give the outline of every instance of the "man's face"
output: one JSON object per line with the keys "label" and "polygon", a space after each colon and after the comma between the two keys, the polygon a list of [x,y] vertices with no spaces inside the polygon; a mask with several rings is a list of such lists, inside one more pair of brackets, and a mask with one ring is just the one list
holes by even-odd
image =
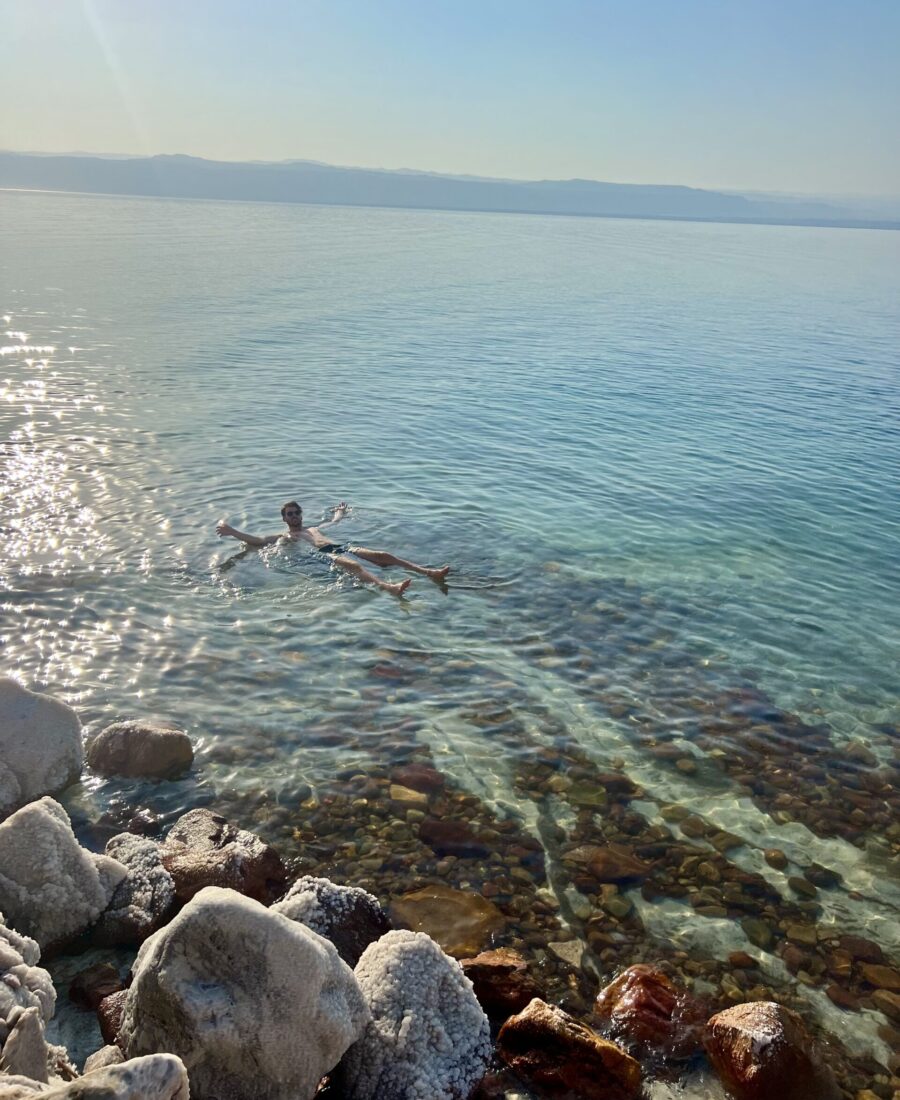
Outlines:
{"label": "man's face", "polygon": [[288,507],[283,511],[283,517],[286,524],[291,528],[300,528],[302,525],[302,509],[298,508]]}

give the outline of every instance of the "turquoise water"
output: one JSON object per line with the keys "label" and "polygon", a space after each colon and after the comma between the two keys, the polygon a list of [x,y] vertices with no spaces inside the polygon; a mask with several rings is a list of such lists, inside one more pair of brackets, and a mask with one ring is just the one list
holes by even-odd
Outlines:
{"label": "turquoise water", "polygon": [[[6,193],[0,197],[3,465],[0,560],[4,668],[30,686],[66,697],[92,729],[123,715],[158,715],[184,724],[198,743],[198,768],[189,780],[150,789],[88,779],[68,800],[88,816],[133,797],[170,816],[201,799],[243,798],[249,824],[266,830],[266,811],[384,754],[386,731],[410,728],[454,780],[503,812],[524,812],[512,777],[519,761],[564,732],[600,765],[624,765],[654,803],[682,801],[750,840],[751,853],[775,845],[840,867],[865,900],[830,899],[829,920],[889,935],[899,895],[882,886],[885,830],[877,823],[847,835],[779,819],[775,806],[749,803],[726,772],[710,770],[692,739],[698,713],[716,712],[726,692],[752,688],[767,705],[821,727],[838,765],[849,742],[888,762],[898,738],[900,463],[900,235],[889,232],[165,201]],[[402,601],[358,586],[303,550],[278,548],[241,555],[213,533],[219,518],[256,533],[276,533],[283,500],[302,501],[308,521],[342,498],[354,507],[334,536],[434,565],[453,564],[447,592],[418,577]],[[696,775],[671,768],[633,736],[637,723],[683,740],[701,765]],[[666,707],[675,688],[698,707]]]}

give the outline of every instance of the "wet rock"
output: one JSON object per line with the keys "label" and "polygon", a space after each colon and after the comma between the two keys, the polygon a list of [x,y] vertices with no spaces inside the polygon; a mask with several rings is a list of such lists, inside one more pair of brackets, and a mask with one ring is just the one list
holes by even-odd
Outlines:
{"label": "wet rock", "polygon": [[167,921],[175,905],[175,881],[162,864],[159,846],[153,841],[126,833],[112,837],[106,846],[106,853],[127,868],[126,877],[119,883],[107,908],[92,931],[93,942],[103,945],[139,944]]}
{"label": "wet rock", "polygon": [[100,1003],[97,1009],[98,1021],[102,1037],[106,1043],[114,1045],[118,1044],[118,1037],[124,1012],[127,990],[123,989],[104,998]]}
{"label": "wet rock", "polygon": [[855,961],[877,964],[884,963],[885,959],[883,951],[877,943],[862,937],[850,935],[842,935],[839,939],[840,949],[845,952]]}
{"label": "wet rock", "polygon": [[339,886],[327,879],[305,876],[294,883],[283,900],[272,907],[273,911],[301,923],[334,944],[341,958],[351,967],[355,966],[366,947],[391,930],[390,920],[380,904],[374,896],[359,888]]}
{"label": "wet rock", "polygon": [[470,826],[464,822],[451,819],[442,819],[431,817],[421,822],[419,826],[419,838],[439,856],[453,855],[458,857],[477,858],[486,858],[490,853],[488,847],[476,837]]}
{"label": "wet rock", "polygon": [[855,1011],[859,1009],[859,998],[836,984],[832,984],[827,986],[825,990],[826,994],[833,1003],[842,1009],[850,1011]]}
{"label": "wet rock", "polygon": [[434,768],[424,764],[413,763],[397,769],[392,772],[392,777],[396,783],[411,789],[428,794],[440,790],[444,785],[444,776]]}
{"label": "wet rock", "polygon": [[626,848],[620,845],[585,845],[563,854],[565,859],[586,866],[588,873],[599,882],[613,883],[639,880],[645,877],[650,869],[649,865],[636,857]]}
{"label": "wet rock", "polygon": [[550,1096],[566,1097],[575,1096],[582,1100],[633,1100],[639,1095],[641,1074],[638,1063],[620,1048],[578,1022],[558,1008],[535,998],[523,1012],[508,1019],[501,1029],[497,1041],[497,1054],[514,1072]]}
{"label": "wet rock", "polygon": [[222,817],[205,809],[195,809],[184,815],[175,822],[160,850],[161,863],[174,880],[177,900],[187,902],[200,890],[208,886],[216,886],[233,890],[268,905],[283,893],[287,880],[287,872],[277,852],[252,833],[234,828]]}
{"label": "wet rock", "polygon": [[789,862],[784,852],[778,849],[768,849],[764,851],[764,857],[767,863],[775,869],[784,871],[787,867]]}
{"label": "wet rock", "polygon": [[489,1023],[458,963],[445,955],[429,936],[405,931],[392,931],[366,950],[354,971],[372,1018],[361,1039],[350,1048],[338,1072],[343,1095],[359,1100],[438,1098],[445,1100],[466,1100],[485,1073],[491,1054]]}
{"label": "wet rock", "polygon": [[713,1016],[709,1021],[705,1046],[711,1062],[725,1085],[737,1100],[770,1100],[776,1096],[781,1100],[839,1100],[840,1093],[832,1074],[815,1050],[812,1040],[799,1016],[775,1002],[755,1002],[737,1005]]}
{"label": "wet rock", "polygon": [[741,926],[750,942],[763,950],[770,950],[774,941],[774,932],[770,925],[759,917],[746,917],[741,920]]}
{"label": "wet rock", "polygon": [[212,887],[199,892],[171,922],[144,943],[135,962],[118,1041],[129,1057],[163,1049],[179,1054],[190,1068],[191,1095],[225,1100],[289,1100],[312,1095],[320,1078],[335,1066],[349,1045],[360,1036],[369,1016],[353,974],[331,944],[304,927],[235,892]]}
{"label": "wet rock", "polygon": [[430,936],[449,954],[457,958],[476,956],[488,943],[492,936],[505,926],[505,917],[493,903],[471,892],[457,890],[439,883],[398,897],[390,904],[390,913],[395,923]]}
{"label": "wet rock", "polygon": [[48,796],[20,809],[0,825],[0,907],[17,930],[35,939],[42,949],[60,944],[86,930],[106,908],[118,883],[127,875],[126,867],[107,857],[96,856],[81,847],[75,837],[68,816],[62,806]]}
{"label": "wet rock", "polygon": [[804,871],[804,877],[816,887],[825,888],[832,888],[838,885],[842,882],[842,877],[838,872],[814,863]]}
{"label": "wet rock", "polygon": [[83,1071],[85,1075],[98,1070],[123,1063],[125,1059],[123,1054],[119,1047],[114,1045],[106,1045],[86,1058]]}
{"label": "wet rock", "polygon": [[745,952],[741,951],[730,952],[728,958],[729,964],[736,969],[749,969],[754,968],[758,965],[757,960]]}
{"label": "wet rock", "polygon": [[96,1011],[103,1000],[124,988],[117,968],[109,963],[98,963],[79,972],[71,982],[68,991],[70,1000],[82,1008]]}
{"label": "wet rock", "polygon": [[877,989],[872,995],[871,999],[878,1009],[892,1020],[900,1020],[900,994],[884,989]]}
{"label": "wet rock", "polygon": [[604,1024],[604,1029],[611,1038],[623,1041],[642,1055],[653,1053],[664,1058],[685,1059],[700,1050],[708,1011],[704,1003],[677,986],[660,970],[645,964],[639,964],[628,968],[602,990],[595,1001],[594,1012]]}
{"label": "wet rock", "polygon": [[17,808],[41,797],[62,790],[79,778],[83,762],[81,724],[76,713],[64,703],[50,696],[31,692],[10,677],[0,677],[0,820]]}
{"label": "wet rock", "polygon": [[875,987],[900,993],[900,971],[888,966],[867,963],[863,963],[860,967],[860,973],[864,980]]}
{"label": "wet rock", "polygon": [[483,1009],[492,1020],[501,1021],[520,1011],[535,997],[539,997],[541,991],[529,973],[526,960],[517,952],[507,947],[479,953],[475,958],[463,958],[460,963],[466,976],[473,984],[475,994]]}
{"label": "wet rock", "polygon": [[105,776],[172,778],[189,770],[193,762],[193,748],[188,734],[176,727],[141,721],[116,722],[102,730],[89,744],[87,750],[87,763],[93,770]]}
{"label": "wet rock", "polygon": [[395,802],[402,806],[424,808],[428,802],[428,796],[424,793],[395,783],[390,785],[389,794],[391,801]]}

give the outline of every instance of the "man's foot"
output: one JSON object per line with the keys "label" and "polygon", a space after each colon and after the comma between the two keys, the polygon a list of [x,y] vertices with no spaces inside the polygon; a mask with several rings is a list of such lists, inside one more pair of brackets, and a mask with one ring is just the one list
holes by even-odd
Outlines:
{"label": "man's foot", "polygon": [[394,583],[383,583],[382,587],[387,591],[396,596],[401,596],[406,590],[412,582],[411,578],[408,578],[403,581]]}
{"label": "man's foot", "polygon": [[426,575],[436,582],[443,582],[450,571],[451,567],[449,564],[442,567],[426,570]]}

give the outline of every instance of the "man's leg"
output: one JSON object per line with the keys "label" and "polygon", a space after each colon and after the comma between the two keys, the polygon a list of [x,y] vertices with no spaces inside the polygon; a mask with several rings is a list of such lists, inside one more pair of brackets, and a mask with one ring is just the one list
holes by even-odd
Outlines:
{"label": "man's leg", "polygon": [[436,581],[443,581],[450,571],[450,566],[446,565],[438,568],[427,567],[398,557],[388,552],[353,546],[347,548],[350,552],[366,561],[384,568],[392,566],[398,566],[418,574],[427,576]]}
{"label": "man's leg", "polygon": [[411,583],[409,579],[402,582],[391,583],[383,581],[371,573],[351,558],[341,555],[331,555],[331,561],[343,569],[365,582],[373,584],[381,589],[398,596],[402,594]]}

